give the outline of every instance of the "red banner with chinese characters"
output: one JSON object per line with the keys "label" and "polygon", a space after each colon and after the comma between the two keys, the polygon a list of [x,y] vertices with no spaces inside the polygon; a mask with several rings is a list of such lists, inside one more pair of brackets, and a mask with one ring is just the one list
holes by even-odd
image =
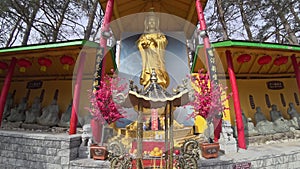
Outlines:
{"label": "red banner with chinese characters", "polygon": [[157,131],[158,129],[158,109],[151,109],[151,130]]}

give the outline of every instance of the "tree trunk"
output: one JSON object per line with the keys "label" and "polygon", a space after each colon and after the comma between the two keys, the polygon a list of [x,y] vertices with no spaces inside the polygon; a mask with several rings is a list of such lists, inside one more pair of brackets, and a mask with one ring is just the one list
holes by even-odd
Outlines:
{"label": "tree trunk", "polygon": [[84,38],[84,39],[89,40],[93,27],[93,25],[97,9],[99,1],[98,0],[94,0],[93,5],[92,11],[89,12],[89,16],[88,23],[86,27]]}
{"label": "tree trunk", "polygon": [[61,26],[62,25],[65,18],[65,14],[67,11],[70,1],[71,0],[67,0],[67,2],[66,0],[62,9],[61,14],[58,21],[55,26],[55,29],[53,31],[52,36],[51,40],[52,38],[52,42],[56,42],[58,38],[59,33]]}
{"label": "tree trunk", "polygon": [[223,38],[223,40],[227,40],[229,39],[227,29],[226,20],[225,22],[225,17],[224,13],[225,13],[222,6],[222,0],[216,0],[217,4],[217,9],[219,16],[218,14],[218,18],[222,26]]}
{"label": "tree trunk", "polygon": [[238,0],[238,4],[240,11],[241,16],[243,24],[247,33],[248,39],[248,40],[253,41],[253,38],[252,33],[250,29],[250,25],[247,19],[243,6],[244,6],[243,4],[243,0]]}

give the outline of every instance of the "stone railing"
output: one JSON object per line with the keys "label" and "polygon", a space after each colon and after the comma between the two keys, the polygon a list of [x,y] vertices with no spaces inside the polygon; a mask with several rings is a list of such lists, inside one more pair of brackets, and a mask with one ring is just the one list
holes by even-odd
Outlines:
{"label": "stone railing", "polygon": [[70,136],[66,133],[62,134],[48,133],[50,134],[19,131],[12,131],[0,130],[0,168],[37,168],[41,169],[42,168],[65,169],[69,168],[70,162],[78,157],[78,149],[80,145],[81,141],[81,135],[72,135]]}

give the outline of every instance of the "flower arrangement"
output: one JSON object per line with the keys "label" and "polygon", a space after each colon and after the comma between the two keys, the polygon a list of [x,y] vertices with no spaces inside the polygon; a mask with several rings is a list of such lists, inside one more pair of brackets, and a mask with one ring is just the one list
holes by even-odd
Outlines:
{"label": "flower arrangement", "polygon": [[111,77],[107,75],[106,75],[100,83],[99,89],[92,92],[90,92],[90,97],[89,95],[91,106],[90,108],[87,108],[95,120],[99,121],[103,124],[106,123],[110,124],[116,121],[121,118],[124,118],[124,115],[125,111],[120,105],[116,104],[113,100],[113,94],[121,92],[125,90],[127,86],[127,83],[119,85],[121,80],[119,77]]}
{"label": "flower arrangement", "polygon": [[[224,105],[224,104],[231,96],[231,94],[227,95],[226,96],[226,92],[225,92],[227,88],[224,87],[220,84],[216,84],[210,81],[209,76],[207,73],[203,73],[203,69],[201,69],[197,74],[197,76],[192,76],[191,79],[193,86],[194,84],[195,90],[194,97],[195,97],[194,101],[190,102],[189,105],[193,106],[196,111],[191,114],[193,118],[197,115],[199,115],[206,119],[208,123],[209,123],[213,122],[215,128],[220,128],[220,123],[222,116],[222,112],[223,112],[229,108]],[[220,131],[217,132],[221,132],[221,129],[216,129]],[[215,119],[219,118],[219,120]],[[215,136],[215,140],[216,142],[216,138]]]}
{"label": "flower arrangement", "polygon": [[224,102],[228,100],[231,96],[231,94],[227,95],[228,96],[221,98],[226,94],[225,92],[227,88],[224,88],[221,84],[217,85],[215,85],[210,81],[209,76],[207,73],[203,73],[202,69],[198,72],[197,76],[193,76],[192,79],[192,83],[195,87],[196,88],[196,92],[194,93],[195,99],[194,101],[189,104],[194,107],[199,112],[195,112],[191,115],[194,117],[198,114],[206,119],[225,111],[226,110],[230,108],[226,107],[225,108]]}

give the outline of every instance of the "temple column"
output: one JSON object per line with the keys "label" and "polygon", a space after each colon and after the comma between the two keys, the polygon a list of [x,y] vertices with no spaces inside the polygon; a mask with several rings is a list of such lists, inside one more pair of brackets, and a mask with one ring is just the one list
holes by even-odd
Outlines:
{"label": "temple column", "polygon": [[[105,14],[101,30],[100,41],[100,45],[98,49],[97,48],[96,63],[96,75],[95,80],[94,89],[98,89],[96,88],[101,87],[99,81],[102,81],[105,75],[105,72],[106,60],[105,56],[107,52],[107,38],[109,38],[109,29],[110,23],[112,16],[113,8],[114,4],[114,0],[108,0],[107,3],[106,7]],[[103,124],[100,124],[100,122],[93,119],[91,121],[92,132],[93,134],[93,140],[97,143],[101,143],[102,137],[101,139]]]}
{"label": "temple column", "polygon": [[5,80],[1,91],[0,102],[0,126],[1,126],[3,114],[4,109],[6,101],[6,100],[10,86],[12,77],[17,61],[18,60],[14,57],[13,57],[10,64]]}
{"label": "temple column", "polygon": [[233,96],[235,113],[236,119],[236,123],[238,138],[238,144],[239,148],[246,149],[245,135],[244,132],[244,126],[242,118],[242,113],[241,109],[239,96],[238,89],[235,76],[231,53],[229,50],[226,50],[226,56],[228,67],[228,72],[230,80],[232,91]]}
{"label": "temple column", "polygon": [[[207,28],[205,20],[203,8],[200,0],[196,0],[196,8],[200,25],[199,32],[201,38],[203,39],[205,52],[206,61],[207,71],[209,75],[210,81],[211,79],[211,86],[218,86],[218,79],[216,69],[217,71],[215,60],[215,58],[213,54],[213,50],[212,50],[207,32]],[[215,130],[214,131],[214,141],[217,142],[220,137],[220,134],[222,130],[222,125],[221,127],[222,121],[222,112],[220,112],[214,117],[213,118],[213,122]]]}
{"label": "temple column", "polygon": [[300,75],[299,68],[296,58],[295,54],[294,53],[291,57],[292,62],[294,70],[295,76],[296,74],[296,78],[298,89],[299,94],[300,92]]}
{"label": "temple column", "polygon": [[80,93],[82,77],[84,68],[84,65],[86,57],[86,53],[84,52],[83,51],[80,55],[80,59],[78,65],[76,80],[75,86],[74,87],[74,91],[72,107],[72,111],[70,121],[70,126],[69,133],[70,135],[75,134],[76,134],[76,129],[78,121],[78,109],[80,97]]}

